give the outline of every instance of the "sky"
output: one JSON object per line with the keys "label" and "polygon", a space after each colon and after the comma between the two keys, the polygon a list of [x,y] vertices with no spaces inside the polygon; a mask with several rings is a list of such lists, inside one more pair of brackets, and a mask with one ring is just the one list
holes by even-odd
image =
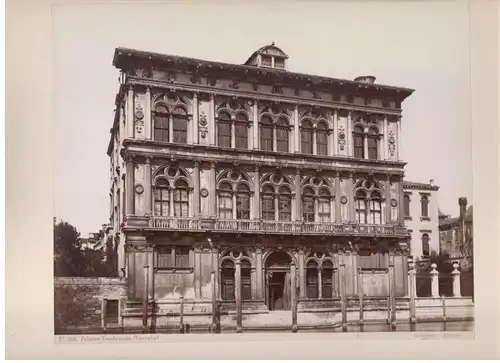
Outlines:
{"label": "sky", "polygon": [[241,64],[257,49],[273,42],[289,55],[288,67],[290,71],[351,80],[360,75],[374,75],[377,83],[416,89],[403,104],[401,155],[406,163],[406,180],[428,182],[431,178],[439,188],[439,207],[446,214],[458,215],[458,197],[465,196],[472,205],[471,129],[469,99],[468,7],[465,2],[306,2],[250,1],[245,3],[225,2],[176,1],[150,4],[108,4],[60,5],[53,8],[53,83],[55,127],[54,216],[74,225],[84,235],[96,231],[109,220],[109,159],[106,153],[113,119],[114,101],[119,85],[119,72],[111,65],[115,47],[124,47],[222,62]]}

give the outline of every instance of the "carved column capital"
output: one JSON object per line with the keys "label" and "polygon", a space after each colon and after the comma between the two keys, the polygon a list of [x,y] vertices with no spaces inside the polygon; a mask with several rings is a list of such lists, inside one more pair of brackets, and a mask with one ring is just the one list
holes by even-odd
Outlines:
{"label": "carved column capital", "polygon": [[154,158],[151,156],[146,156],[145,159],[146,164],[151,164]]}

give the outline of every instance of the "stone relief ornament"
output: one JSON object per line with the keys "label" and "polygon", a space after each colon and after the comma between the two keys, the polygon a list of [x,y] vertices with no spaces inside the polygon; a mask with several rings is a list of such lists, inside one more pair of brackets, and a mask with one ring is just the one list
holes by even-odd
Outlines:
{"label": "stone relief ornament", "polygon": [[341,198],[341,202],[342,204],[346,204],[348,200],[346,196],[342,196]]}
{"label": "stone relief ornament", "polygon": [[209,193],[207,189],[205,188],[204,188],[200,190],[200,195],[204,198],[206,198],[207,197]]}
{"label": "stone relief ornament", "polygon": [[144,126],[144,122],[143,120],[144,116],[143,105],[138,103],[136,104],[135,117],[135,125],[136,133],[138,134],[142,134]]}
{"label": "stone relief ornament", "polygon": [[341,151],[342,150],[343,152],[345,145],[346,142],[345,137],[345,131],[343,126],[340,126],[339,128],[338,139],[338,143]]}
{"label": "stone relief ornament", "polygon": [[135,190],[137,194],[142,194],[144,191],[144,187],[140,184],[139,184],[135,186]]}
{"label": "stone relief ornament", "polygon": [[202,138],[206,138],[208,131],[208,129],[207,124],[208,126],[207,117],[205,111],[201,111],[199,121],[200,129],[199,127],[200,134]]}
{"label": "stone relief ornament", "polygon": [[395,152],[396,147],[395,145],[396,141],[395,139],[394,132],[391,130],[389,133],[389,137],[388,141],[389,143],[389,147],[388,145],[390,155],[393,156]]}
{"label": "stone relief ornament", "polygon": [[391,205],[392,207],[396,207],[397,205],[398,204],[396,199],[392,199],[391,201]]}

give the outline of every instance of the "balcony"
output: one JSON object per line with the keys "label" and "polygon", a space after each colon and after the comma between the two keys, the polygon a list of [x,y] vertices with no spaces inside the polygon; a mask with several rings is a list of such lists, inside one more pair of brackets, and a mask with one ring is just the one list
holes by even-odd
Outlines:
{"label": "balcony", "polygon": [[210,219],[195,217],[166,217],[152,216],[149,220],[149,230],[166,231],[170,230],[183,231],[214,231],[230,233],[261,234],[311,235],[365,236],[369,237],[378,236],[406,236],[407,232],[405,228],[394,225],[373,225],[349,223],[327,222],[276,221],[255,219],[251,220],[234,220]]}

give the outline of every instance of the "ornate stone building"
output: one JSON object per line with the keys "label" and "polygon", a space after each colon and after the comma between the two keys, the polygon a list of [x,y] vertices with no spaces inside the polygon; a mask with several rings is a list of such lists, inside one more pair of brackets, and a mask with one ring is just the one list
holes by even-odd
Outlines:
{"label": "ornate stone building", "polygon": [[[118,249],[118,267],[128,282],[128,308],[146,299],[165,311],[182,296],[189,306],[209,306],[212,296],[211,273],[214,272],[216,298],[229,307],[234,303],[236,292],[241,291],[244,311],[290,310],[292,291],[297,293],[299,309],[334,304],[339,295],[356,296],[361,286],[366,296],[388,296],[391,285],[396,296],[407,296],[407,262],[409,235],[405,226],[403,182],[405,164],[400,158],[402,103],[414,90],[377,84],[374,77],[362,76],[352,80],[335,79],[291,72],[287,64],[288,56],[273,43],[254,52],[243,65],[223,63],[121,48],[115,50],[113,65],[122,72],[108,151],[111,162],[111,220]],[[368,272],[360,284],[358,279],[364,271]],[[339,282],[345,277],[345,287]]]}

